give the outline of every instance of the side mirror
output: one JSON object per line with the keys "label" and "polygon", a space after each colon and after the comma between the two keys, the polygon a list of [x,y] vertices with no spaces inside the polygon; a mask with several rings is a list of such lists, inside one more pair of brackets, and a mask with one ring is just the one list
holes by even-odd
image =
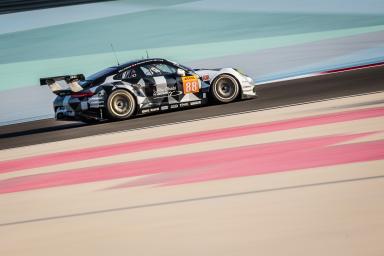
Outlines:
{"label": "side mirror", "polygon": [[185,70],[178,68],[177,71],[177,75],[180,76],[185,76],[186,74]]}

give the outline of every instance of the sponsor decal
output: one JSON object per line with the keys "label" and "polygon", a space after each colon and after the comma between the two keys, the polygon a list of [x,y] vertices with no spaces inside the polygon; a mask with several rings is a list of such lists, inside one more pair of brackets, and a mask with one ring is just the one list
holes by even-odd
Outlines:
{"label": "sponsor decal", "polygon": [[153,112],[155,112],[161,110],[157,107],[158,108],[150,108],[150,111]]}
{"label": "sponsor decal", "polygon": [[182,92],[180,91],[172,91],[168,93],[168,96],[177,96],[182,94]]}
{"label": "sponsor decal", "polygon": [[180,107],[184,107],[189,106],[189,103],[180,103]]}
{"label": "sponsor decal", "polygon": [[104,107],[104,98],[102,97],[94,96],[88,99],[89,107],[91,108],[95,108]]}
{"label": "sponsor decal", "polygon": [[157,87],[156,89],[157,90],[153,92],[153,95],[154,97],[159,96],[169,96],[173,95],[173,94],[176,90],[177,89],[176,86],[171,86],[173,87],[167,87],[161,88]]}
{"label": "sponsor decal", "polygon": [[199,91],[199,86],[198,79],[194,76],[184,76],[186,77],[182,77],[183,87],[184,94],[193,93],[198,93]]}
{"label": "sponsor decal", "polygon": [[192,106],[197,105],[199,105],[203,102],[199,101],[193,101],[195,102],[190,102],[191,107]]}
{"label": "sponsor decal", "polygon": [[81,110],[87,110],[88,108],[88,102],[86,101],[82,101],[80,102]]}
{"label": "sponsor decal", "polygon": [[142,114],[149,113],[149,109],[144,109],[140,112],[144,113]]}
{"label": "sponsor decal", "polygon": [[209,75],[208,74],[204,74],[202,77],[202,80],[205,81],[209,81],[210,79]]}
{"label": "sponsor decal", "polygon": [[172,104],[174,105],[170,105],[170,107],[171,109],[175,109],[179,107],[179,105],[177,104]]}
{"label": "sponsor decal", "polygon": [[159,109],[164,110],[166,110],[170,108],[167,106],[163,106]]}
{"label": "sponsor decal", "polygon": [[73,111],[67,111],[63,113],[67,116],[75,117],[73,116],[75,116],[75,112]]}

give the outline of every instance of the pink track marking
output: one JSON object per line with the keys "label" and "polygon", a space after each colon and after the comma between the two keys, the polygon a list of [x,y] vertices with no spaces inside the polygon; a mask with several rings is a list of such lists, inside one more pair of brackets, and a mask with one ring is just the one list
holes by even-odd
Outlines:
{"label": "pink track marking", "polygon": [[[256,175],[287,171],[291,171],[309,168],[329,166],[333,165],[367,161],[384,159],[384,141],[379,141],[351,144],[330,146],[331,142],[330,139],[328,144],[308,145],[299,141],[294,141],[292,145],[279,145],[279,143],[273,145],[268,153],[261,151],[254,146],[246,150],[248,154],[253,154],[253,157],[241,157],[244,152],[241,150],[235,153],[225,151],[214,153],[208,157],[216,158],[218,154],[226,159],[201,168],[202,169],[187,169],[182,172],[177,172],[172,175],[168,173],[160,173],[135,180],[115,187],[120,188],[159,184],[163,186],[177,185],[214,180]],[[324,142],[331,138],[324,138]],[[276,148],[282,147],[280,150]]]}
{"label": "pink track marking", "polygon": [[278,172],[291,171],[309,168],[331,166],[335,165],[384,159],[384,141],[371,142],[337,146],[329,148],[319,148],[315,150],[300,152],[299,158],[296,152],[285,152],[275,155],[265,156],[265,157],[228,162],[226,165],[222,164],[213,167],[208,171],[199,175],[191,175],[188,177],[184,177],[177,179],[170,179],[164,182],[163,185],[176,185],[213,180],[264,174]]}
{"label": "pink track marking", "polygon": [[18,159],[0,162],[0,173],[4,173],[26,169],[35,168],[65,163],[110,156],[127,153],[168,147],[222,139],[285,130],[334,123],[384,116],[384,107],[373,108],[327,114],[265,123],[254,124],[250,125],[199,132],[165,137],[118,144],[95,147],[77,150],[68,151]]}
{"label": "pink track marking", "polygon": [[[70,170],[52,173],[25,176],[0,181],[0,194],[62,186],[146,175],[168,173],[168,180],[163,180],[162,183],[176,184],[234,177],[297,169],[363,161],[384,159],[384,141],[362,143],[334,146],[330,145],[365,136],[373,133],[363,133],[365,134],[340,135],[265,144],[200,153],[146,160]],[[180,176],[174,180],[172,179],[181,172],[191,173],[188,177]],[[147,182],[142,183],[139,179],[138,183],[130,183],[125,186],[143,185]]]}

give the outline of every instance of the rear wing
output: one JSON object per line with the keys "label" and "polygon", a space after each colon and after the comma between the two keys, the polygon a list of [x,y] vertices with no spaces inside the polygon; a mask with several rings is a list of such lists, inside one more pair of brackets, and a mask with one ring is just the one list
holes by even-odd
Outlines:
{"label": "rear wing", "polygon": [[54,77],[40,78],[40,84],[41,86],[46,85],[48,85],[52,91],[52,92],[57,93],[61,91],[68,91],[77,92],[83,90],[83,89],[84,88],[79,85],[78,81],[85,80],[85,78],[83,74],[79,74],[75,75],[68,75],[58,76]]}

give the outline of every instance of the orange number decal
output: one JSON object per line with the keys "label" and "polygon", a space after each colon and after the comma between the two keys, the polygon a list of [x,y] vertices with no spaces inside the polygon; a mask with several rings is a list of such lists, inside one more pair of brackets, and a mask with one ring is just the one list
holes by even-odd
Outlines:
{"label": "orange number decal", "polygon": [[199,91],[199,86],[198,79],[194,76],[184,76],[186,77],[182,77],[183,84],[183,88],[184,94],[193,93],[198,93]]}

